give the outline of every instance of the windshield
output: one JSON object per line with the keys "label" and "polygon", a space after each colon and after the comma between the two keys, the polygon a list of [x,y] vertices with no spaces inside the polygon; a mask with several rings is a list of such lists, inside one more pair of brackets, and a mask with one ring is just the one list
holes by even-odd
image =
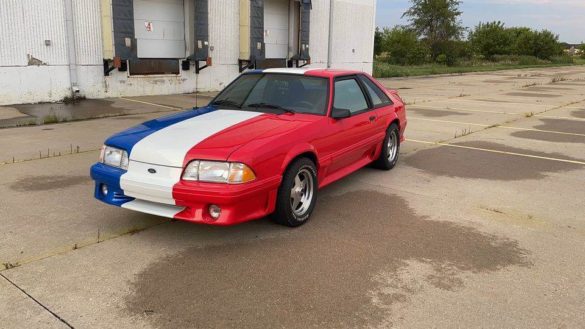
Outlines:
{"label": "windshield", "polygon": [[245,74],[241,76],[220,93],[209,105],[237,108],[256,111],[284,113],[286,112],[303,113],[322,115],[326,115],[327,93],[328,80],[323,78],[289,74],[272,74]]}

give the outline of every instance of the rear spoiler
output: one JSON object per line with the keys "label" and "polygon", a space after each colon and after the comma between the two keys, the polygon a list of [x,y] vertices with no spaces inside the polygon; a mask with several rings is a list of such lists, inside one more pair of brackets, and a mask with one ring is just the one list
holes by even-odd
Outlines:
{"label": "rear spoiler", "polygon": [[404,102],[400,96],[397,90],[393,89],[386,89],[391,95],[397,98],[402,102],[404,103]]}

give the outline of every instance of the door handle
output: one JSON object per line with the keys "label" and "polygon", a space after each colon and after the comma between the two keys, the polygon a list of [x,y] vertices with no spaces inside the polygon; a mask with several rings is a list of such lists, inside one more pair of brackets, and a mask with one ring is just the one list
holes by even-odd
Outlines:
{"label": "door handle", "polygon": [[370,122],[374,122],[375,121],[377,117],[375,116],[370,116],[369,119]]}

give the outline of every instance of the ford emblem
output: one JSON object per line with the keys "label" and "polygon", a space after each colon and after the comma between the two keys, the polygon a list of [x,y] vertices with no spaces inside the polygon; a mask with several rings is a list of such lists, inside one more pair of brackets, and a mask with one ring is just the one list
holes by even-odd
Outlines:
{"label": "ford emblem", "polygon": [[150,168],[148,170],[149,173],[154,174],[158,171],[154,170],[156,169]]}

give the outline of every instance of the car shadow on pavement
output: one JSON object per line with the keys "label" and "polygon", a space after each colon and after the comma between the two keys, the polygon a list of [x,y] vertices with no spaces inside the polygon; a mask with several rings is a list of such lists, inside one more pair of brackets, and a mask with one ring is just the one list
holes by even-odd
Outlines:
{"label": "car shadow on pavement", "polygon": [[[447,221],[432,220],[416,214],[402,197],[362,189],[335,196],[326,194],[322,197],[310,223],[295,230],[281,229],[287,233],[263,239],[232,240],[228,243],[193,247],[150,264],[131,284],[132,292],[125,301],[129,315],[147,319],[159,328],[196,327],[230,327],[237,328],[286,327],[300,328],[315,327],[353,327],[374,326],[387,321],[393,303],[406,301],[413,292],[403,288],[402,294],[386,293],[382,287],[393,283],[378,279],[379,273],[398,273],[414,261],[429,265],[432,271],[424,278],[435,289],[458,290],[465,284],[459,276],[463,273],[477,273],[497,271],[510,266],[530,266],[529,252],[520,247],[516,241],[501,238]],[[253,226],[264,231],[273,229],[264,222]],[[237,233],[228,229],[227,235]]]}

